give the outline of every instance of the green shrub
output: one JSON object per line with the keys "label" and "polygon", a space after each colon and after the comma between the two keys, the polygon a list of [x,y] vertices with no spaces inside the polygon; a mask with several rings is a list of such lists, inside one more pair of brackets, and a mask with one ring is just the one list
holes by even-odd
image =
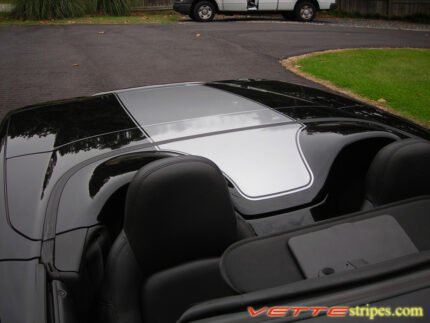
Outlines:
{"label": "green shrub", "polygon": [[132,0],[85,0],[84,4],[85,8],[85,12],[88,14],[101,14],[113,16],[120,16],[129,15],[131,11],[132,5]]}
{"label": "green shrub", "polygon": [[12,13],[15,17],[23,19],[33,19],[37,20],[44,19],[57,19],[81,16],[85,14],[85,8],[81,0],[15,0],[15,7]]}
{"label": "green shrub", "polygon": [[85,13],[88,14],[97,14],[99,11],[98,6],[99,0],[84,0],[83,4]]}
{"label": "green shrub", "polygon": [[131,10],[131,4],[130,0],[98,0],[98,7],[99,11],[105,14],[110,15],[116,16],[129,15]]}
{"label": "green shrub", "polygon": [[33,20],[54,19],[58,19],[76,17],[82,16],[86,14],[102,14],[115,16],[130,15],[133,0],[16,0],[16,4],[12,15],[17,18]]}

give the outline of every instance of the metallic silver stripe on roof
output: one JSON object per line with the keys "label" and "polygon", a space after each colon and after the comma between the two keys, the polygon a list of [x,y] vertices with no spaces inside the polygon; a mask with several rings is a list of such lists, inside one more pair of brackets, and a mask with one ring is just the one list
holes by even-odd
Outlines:
{"label": "metallic silver stripe on roof", "polygon": [[118,92],[117,95],[128,112],[150,138],[157,149],[174,151],[207,157],[215,162],[243,196],[249,199],[263,199],[292,193],[312,186],[313,176],[303,156],[298,140],[300,131],[304,126],[282,114],[252,100],[224,91],[198,84],[186,84],[162,87],[144,88]]}
{"label": "metallic silver stripe on roof", "polygon": [[288,119],[276,112],[267,109],[245,112],[233,113],[210,116],[157,124],[144,127],[146,132],[154,141],[154,142],[168,140],[183,137],[200,135],[217,132],[244,128],[278,123],[288,121]]}
{"label": "metallic silver stripe on roof", "polygon": [[146,88],[116,93],[128,110],[139,123],[143,127],[156,124],[179,121],[189,119],[233,113],[244,112],[265,109],[262,105],[249,99],[243,98],[231,93],[225,92],[206,86],[194,84],[194,85],[173,86],[153,88]]}
{"label": "metallic silver stripe on roof", "polygon": [[288,194],[304,189],[312,185],[313,176],[305,160],[299,147],[298,136],[303,126],[298,124],[285,125],[207,136],[159,145],[159,149],[176,151],[184,153],[202,156],[210,159],[216,163],[224,173],[234,184],[240,193],[246,198],[255,200]]}

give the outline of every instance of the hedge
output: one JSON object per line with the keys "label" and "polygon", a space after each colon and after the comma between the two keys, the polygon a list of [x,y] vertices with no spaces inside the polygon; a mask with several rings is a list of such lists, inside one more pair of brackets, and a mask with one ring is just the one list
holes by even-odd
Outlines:
{"label": "hedge", "polygon": [[16,0],[14,9],[12,15],[18,18],[25,19],[39,20],[48,19],[58,19],[76,17],[82,16],[88,14],[101,14],[117,16],[124,15],[129,15],[131,10],[131,0]]}

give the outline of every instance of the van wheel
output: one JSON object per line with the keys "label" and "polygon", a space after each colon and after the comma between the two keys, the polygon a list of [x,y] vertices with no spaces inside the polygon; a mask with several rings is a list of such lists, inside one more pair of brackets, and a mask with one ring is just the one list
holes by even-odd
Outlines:
{"label": "van wheel", "polygon": [[209,22],[213,20],[215,16],[216,9],[213,3],[209,1],[200,1],[194,6],[193,13],[193,18],[195,21],[202,22]]}
{"label": "van wheel", "polygon": [[316,16],[317,9],[313,3],[308,1],[302,1],[298,3],[297,4],[295,8],[295,15],[297,20],[305,22],[309,22],[313,21]]}

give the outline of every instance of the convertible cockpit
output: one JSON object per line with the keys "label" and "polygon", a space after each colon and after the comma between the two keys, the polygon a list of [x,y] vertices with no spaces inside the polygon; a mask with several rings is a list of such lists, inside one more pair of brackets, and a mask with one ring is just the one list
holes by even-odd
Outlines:
{"label": "convertible cockpit", "polygon": [[[383,284],[386,276],[394,277],[414,268],[430,263],[430,220],[428,213],[430,206],[430,189],[428,182],[430,178],[430,144],[425,140],[410,139],[384,143],[370,161],[366,159],[367,171],[362,192],[350,191],[359,195],[349,214],[325,213],[337,211],[332,205],[326,205],[329,196],[317,203],[318,215],[306,224],[292,226],[287,230],[285,221],[279,218],[289,219],[289,212],[265,216],[257,220],[247,220],[236,211],[230,195],[232,191],[221,170],[210,159],[194,156],[170,156],[154,160],[136,172],[130,183],[116,202],[124,205],[124,217],[117,237],[111,235],[119,229],[109,228],[112,222],[100,223],[89,236],[98,237],[87,240],[84,250],[85,256],[80,265],[80,275],[56,288],[67,288],[72,294],[84,291],[91,299],[73,299],[81,307],[83,317],[88,317],[88,310],[96,322],[187,322],[205,320],[213,316],[225,315],[234,323],[246,311],[240,299],[249,299],[249,307],[263,303],[296,302],[299,295],[308,295],[318,289],[318,296],[341,291],[368,280]],[[312,206],[301,210],[292,210],[291,215],[308,210],[312,216]],[[86,285],[78,280],[85,278],[87,272]],[[108,231],[112,237],[106,239]]]}

